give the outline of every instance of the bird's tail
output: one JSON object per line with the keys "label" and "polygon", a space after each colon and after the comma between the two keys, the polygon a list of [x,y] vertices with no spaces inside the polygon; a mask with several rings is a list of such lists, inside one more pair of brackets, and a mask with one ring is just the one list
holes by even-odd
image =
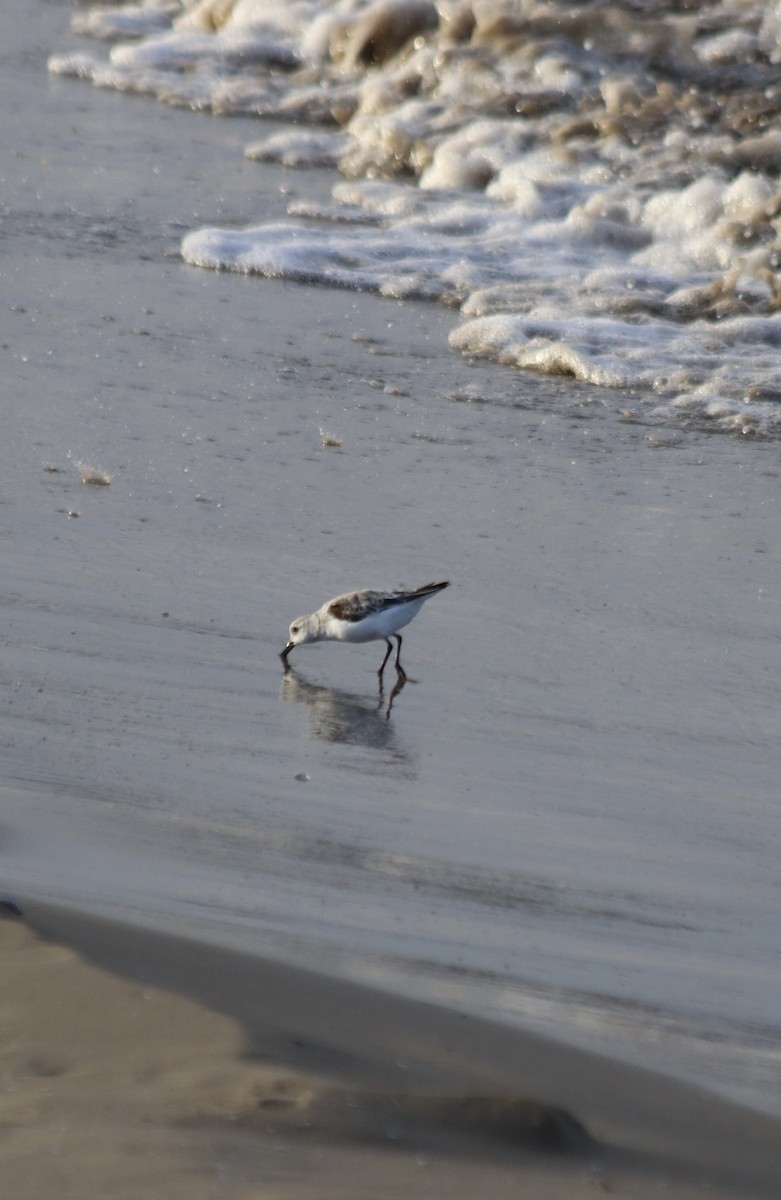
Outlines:
{"label": "bird's tail", "polygon": [[449,581],[444,581],[425,584],[410,594],[414,597],[426,597],[434,594],[450,586]]}

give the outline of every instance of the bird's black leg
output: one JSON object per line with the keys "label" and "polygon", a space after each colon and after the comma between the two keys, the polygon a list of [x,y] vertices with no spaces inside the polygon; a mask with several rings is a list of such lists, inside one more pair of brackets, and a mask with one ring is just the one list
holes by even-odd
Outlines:
{"label": "bird's black leg", "polygon": [[387,651],[378,672],[381,681],[386,664],[392,652],[393,647],[391,641],[386,637]]}
{"label": "bird's black leg", "polygon": [[396,633],[397,646],[395,662],[397,673],[401,678],[406,678],[406,673],[400,662],[400,654],[402,642],[402,636]]}

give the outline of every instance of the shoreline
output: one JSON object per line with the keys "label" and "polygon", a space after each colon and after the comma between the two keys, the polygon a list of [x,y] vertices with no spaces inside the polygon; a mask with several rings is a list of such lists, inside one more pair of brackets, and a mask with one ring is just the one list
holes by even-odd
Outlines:
{"label": "shoreline", "polygon": [[[107,1164],[112,1184],[94,1192],[138,1200],[134,1161],[158,1126],[190,1161],[206,1138],[215,1148],[206,1189],[242,1154],[252,1181],[220,1194],[256,1199],[269,1154],[306,1160],[273,1178],[274,1196],[459,1195],[521,1196],[515,1148],[479,1129],[466,1180],[465,1136],[418,1114],[412,1124],[446,1160],[432,1184],[432,1150],[358,1148],[334,1146],[339,1104],[361,1103],[372,1082],[363,1140],[409,1085],[565,1109],[611,1155],[528,1168],[531,1196],[620,1193],[625,1184],[684,1197],[701,1177],[748,1195],[741,1171],[757,1166],[756,1194],[779,1177],[776,1121],[663,1075],[675,1069],[759,1096],[777,1097],[777,1040],[754,1058],[720,1042],[708,1018],[770,1032],[777,1017],[776,713],[778,690],[767,650],[776,636],[777,476],[773,447],[618,425],[585,392],[459,357],[445,345],[450,314],[434,307],[200,272],[182,265],[176,247],[193,222],[245,224],[259,213],[285,213],[290,193],[330,195],[328,174],[289,174],[242,159],[249,122],[221,122],[44,75],[55,9],[35,4],[16,18],[18,49],[5,81],[16,141],[12,222],[4,248],[15,300],[9,336],[14,399],[6,491],[7,607],[3,888],[50,902],[26,905],[32,925],[124,976],[100,982],[66,949],[54,953],[48,1026],[62,1033],[51,1055],[30,1054],[41,1089],[76,1086],[100,1047],[103,1015],[91,995],[105,984],[124,1015],[91,1078],[105,1077],[109,1107],[138,1076],[121,1072],[123,1041],[159,985],[196,1000],[150,1040],[148,1105],[117,1116],[115,1134],[134,1151]],[[407,687],[389,722],[375,712],[374,676],[359,654],[307,658],[303,677],[282,690],[277,656],[290,616],[347,586],[441,577],[460,579],[438,627],[421,623],[411,644],[422,687]],[[659,1074],[626,1063],[632,1031],[605,1020],[599,1034],[613,1058],[573,1049],[562,1006],[546,1013],[552,1039],[528,1032],[529,1021],[463,1015],[463,983],[510,1004],[529,980],[532,1011],[542,997],[608,995],[637,1025],[638,1052]],[[255,1075],[230,1082],[243,1055],[327,1084],[320,1118],[330,1133],[305,1151],[275,1125],[255,1159]],[[664,1017],[703,1012],[694,1068]],[[399,947],[442,1006],[403,999]],[[49,1134],[21,1114],[29,1164],[46,1160]],[[74,459],[114,472],[110,488],[83,487]],[[165,1182],[166,1200],[194,1196],[185,1165]],[[86,1017],[82,1057],[70,1058],[68,1021]],[[89,1162],[97,1139],[95,1107],[79,1119]],[[352,955],[351,982],[329,977],[337,954]],[[284,963],[307,938],[310,973]],[[72,1003],[65,1009],[57,981],[73,971]],[[321,447],[321,427],[344,438],[341,449]],[[173,934],[133,927],[143,912]],[[108,921],[71,911],[69,900],[107,915]],[[19,990],[14,1021],[31,1003]],[[64,1195],[56,1181],[34,1193]],[[178,1040],[191,1024],[201,1041]]]}
{"label": "shoreline", "polygon": [[[219,1196],[239,1196],[271,1170],[280,1196],[468,1196],[481,1179],[494,1196],[587,1196],[599,1191],[635,1197],[771,1196],[777,1188],[781,1122],[709,1097],[697,1089],[533,1034],[285,964],[31,902],[21,919],[6,917],[0,922],[0,944],[7,969],[5,1073],[13,1099],[5,1114],[6,1138],[0,1160],[19,1200],[37,1193],[25,1190],[24,1177],[56,1170],[84,1198],[110,1184],[112,1196],[159,1194],[126,1154],[127,1144],[152,1129],[154,1176],[167,1172],[166,1196],[195,1195],[228,1154],[234,1179],[221,1181]],[[57,1162],[35,1154],[69,1113]],[[99,1125],[103,1152],[89,1167]]]}

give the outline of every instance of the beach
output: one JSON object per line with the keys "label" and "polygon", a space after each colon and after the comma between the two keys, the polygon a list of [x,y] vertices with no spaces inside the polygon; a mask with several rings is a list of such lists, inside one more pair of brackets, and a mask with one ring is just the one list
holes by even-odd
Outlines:
{"label": "beach", "polygon": [[4,978],[0,1164],[8,1186],[24,1200],[41,1195],[143,1197],[474,1196],[585,1197],[603,1194],[632,1197],[772,1196],[777,1186],[777,1122],[721,1103],[663,1078],[487,1022],[293,968],[46,907],[31,906],[27,925],[8,917],[0,925]]}
{"label": "beach", "polygon": [[[2,1150],[16,1196],[214,1196],[772,1196],[779,1181],[778,670],[779,477],[776,440],[643,419],[636,397],[520,370],[449,349],[455,312],[427,301],[201,269],[181,260],[191,230],[286,219],[291,203],[328,203],[336,173],[246,160],[243,149],[269,122],[226,120],[46,73],[50,54],[84,44],[68,32],[70,4],[12,5],[2,78],[5,156],[1,250],[6,408],[0,526],[4,555],[0,802],[0,889],[23,913],[0,921],[4,970]],[[294,650],[287,675],[279,660],[291,619],[351,587],[416,585],[451,579],[403,635],[408,682],[393,698],[376,687],[382,643]]]}

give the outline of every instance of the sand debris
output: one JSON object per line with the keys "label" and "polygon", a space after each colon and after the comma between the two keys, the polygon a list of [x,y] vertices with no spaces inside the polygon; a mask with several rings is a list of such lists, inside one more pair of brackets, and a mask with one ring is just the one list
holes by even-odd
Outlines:
{"label": "sand debris", "polygon": [[83,484],[97,486],[109,486],[113,478],[112,474],[100,468],[92,466],[87,463],[78,460],[74,460],[74,465],[79,473]]}

